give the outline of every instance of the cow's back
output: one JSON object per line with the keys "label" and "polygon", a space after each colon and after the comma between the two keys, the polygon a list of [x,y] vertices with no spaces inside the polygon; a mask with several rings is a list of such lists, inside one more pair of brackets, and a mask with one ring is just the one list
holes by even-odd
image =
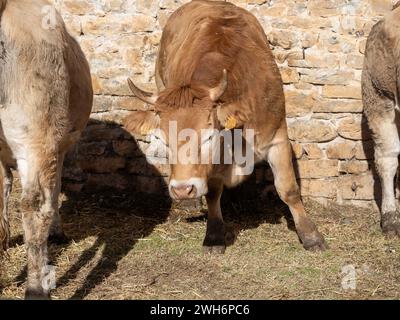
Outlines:
{"label": "cow's back", "polygon": [[[259,22],[251,13],[230,3],[219,1],[206,1],[200,0],[191,2],[179,8],[169,19],[164,29],[159,54],[156,73],[166,87],[190,85],[194,81],[211,87],[216,85],[220,80],[223,68],[228,70],[228,89],[222,98],[223,102],[235,99],[239,96],[245,97],[246,101],[252,101],[256,104],[266,97],[261,96],[266,92],[272,92],[276,95],[283,96],[281,77],[269,46],[267,38]],[[284,108],[282,102],[280,108]]]}
{"label": "cow's back", "polygon": [[[0,36],[1,40],[0,53],[0,103],[5,106],[2,118],[7,117],[5,113],[26,115],[30,118],[46,122],[56,138],[61,139],[71,131],[84,129],[91,108],[92,94],[89,66],[79,46],[66,30],[64,23],[60,15],[54,11],[50,11],[50,3],[45,0],[30,1],[26,0],[8,0],[1,15]],[[32,120],[30,131],[40,133],[43,129],[36,127]],[[48,20],[43,10],[48,5],[50,15]]]}
{"label": "cow's back", "polygon": [[397,8],[387,15],[385,19],[385,30],[389,37],[390,38],[391,38],[393,42],[393,46],[394,54],[396,58],[398,64],[400,64],[400,3],[399,3]]}
{"label": "cow's back", "polygon": [[[363,78],[363,89],[364,99],[374,92],[368,92],[368,88],[375,88],[371,91],[377,90],[380,94],[389,98],[394,101],[399,94],[400,80],[400,6],[375,25],[372,29],[368,38],[366,46],[364,63]],[[372,110],[367,110],[371,107],[366,103],[365,112],[372,112]],[[372,86],[367,84],[372,82]]]}

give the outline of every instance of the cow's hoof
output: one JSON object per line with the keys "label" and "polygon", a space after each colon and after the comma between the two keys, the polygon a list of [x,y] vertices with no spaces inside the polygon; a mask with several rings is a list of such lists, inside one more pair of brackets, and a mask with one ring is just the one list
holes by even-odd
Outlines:
{"label": "cow's hoof", "polygon": [[323,236],[322,236],[317,230],[309,234],[304,235],[301,239],[303,246],[306,250],[314,252],[319,251],[324,251],[328,249],[328,246]]}
{"label": "cow's hoof", "polygon": [[67,244],[72,240],[64,234],[64,232],[57,234],[50,234],[48,238],[48,241],[53,244],[60,245]]}
{"label": "cow's hoof", "polygon": [[215,246],[205,246],[204,244],[203,248],[203,252],[206,254],[224,254],[226,250],[226,246],[225,245]]}
{"label": "cow's hoof", "polygon": [[381,225],[383,233],[390,237],[394,237],[396,236],[400,237],[400,212],[396,211],[392,211],[394,212],[388,212],[383,214],[382,216]]}
{"label": "cow's hoof", "polygon": [[203,252],[209,254],[221,254],[225,253],[226,246],[225,239],[225,231],[223,230],[216,233],[207,233],[203,243]]}
{"label": "cow's hoof", "polygon": [[51,300],[50,295],[49,293],[45,293],[43,290],[33,289],[27,289],[25,293],[25,300]]}

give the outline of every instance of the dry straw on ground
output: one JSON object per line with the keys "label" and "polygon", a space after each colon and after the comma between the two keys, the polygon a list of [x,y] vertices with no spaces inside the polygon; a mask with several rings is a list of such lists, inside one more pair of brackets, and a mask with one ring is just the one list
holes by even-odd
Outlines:
{"label": "dry straw on ground", "polygon": [[[202,255],[201,245],[205,232],[205,213],[187,211],[171,207],[167,199],[163,201],[146,196],[112,195],[83,197],[74,203],[65,202],[62,208],[66,232],[73,240],[67,245],[50,245],[50,256],[57,272],[57,288],[51,296],[55,299],[270,299],[398,299],[400,295],[400,242],[396,239],[385,239],[380,230],[378,213],[371,209],[355,209],[351,207],[333,207],[327,208],[311,203],[307,204],[308,210],[329,242],[330,250],[322,253],[310,253],[303,249],[294,231],[285,206],[274,198],[266,198],[254,205],[254,198],[231,202],[229,195],[225,197],[224,208],[229,234],[228,241],[233,243],[223,256]],[[16,188],[11,200],[12,232],[12,246],[9,252],[10,258],[4,262],[0,285],[1,298],[22,298],[25,278],[25,253],[17,201],[20,191]],[[342,268],[350,264],[357,269],[356,290],[344,290],[341,285],[343,279]]]}

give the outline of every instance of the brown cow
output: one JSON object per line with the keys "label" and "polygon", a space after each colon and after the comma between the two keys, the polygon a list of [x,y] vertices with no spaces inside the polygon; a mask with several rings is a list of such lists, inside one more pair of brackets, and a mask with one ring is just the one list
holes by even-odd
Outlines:
{"label": "brown cow", "polygon": [[364,106],[364,112],[373,135],[373,139],[375,143],[375,162],[382,186],[381,225],[384,233],[400,236],[400,212],[396,203],[394,181],[398,165],[398,156],[400,152],[400,145],[398,129],[398,118],[400,89],[400,2],[391,13],[373,27],[368,39],[366,47],[364,67],[362,79],[362,90]]}
{"label": "brown cow", "polygon": [[[49,289],[45,282],[48,276],[47,257],[47,241],[49,234],[59,239],[63,238],[58,209],[58,197],[61,186],[61,174],[64,157],[67,151],[79,138],[87,123],[91,111],[93,96],[89,66],[78,44],[67,32],[61,16],[54,10],[44,10],[51,8],[47,0],[0,0],[1,15],[0,34],[0,157],[2,168],[2,193],[0,203],[3,208],[0,221],[0,249],[7,249],[10,234],[7,213],[7,202],[12,183],[12,176],[10,168],[17,168],[20,176],[23,191],[21,203],[22,217],[28,261],[28,272],[26,298],[45,298],[49,296]],[[53,15],[46,18],[44,12]]]}
{"label": "brown cow", "polygon": [[[255,130],[255,144],[250,147],[257,161],[268,160],[274,173],[276,188],[282,200],[288,204],[294,218],[299,237],[306,249],[321,250],[326,248],[324,239],[312,221],[306,214],[300,195],[293,168],[291,147],[288,138],[285,116],[285,103],[281,76],[269,47],[267,38],[261,26],[255,17],[247,11],[227,2],[217,1],[193,1],[178,9],[170,18],[163,32],[156,68],[156,80],[160,94],[156,95],[142,91],[129,81],[133,93],[142,100],[154,105],[155,112],[137,112],[128,117],[125,122],[126,129],[134,133],[144,133],[158,128],[166,135],[159,137],[169,148],[170,158],[177,158],[177,154],[186,153],[186,141],[178,141],[176,148],[170,147],[175,143],[169,135],[170,125],[176,121],[177,133],[189,128],[201,137],[201,148],[188,153],[201,153],[203,149],[212,151],[218,148],[222,142],[221,135],[215,135],[215,130],[239,128]],[[225,249],[224,224],[220,206],[220,200],[224,185],[228,187],[235,186],[243,180],[243,167],[238,164],[224,164],[184,162],[179,160],[171,165],[171,174],[169,188],[171,197],[177,199],[197,198],[205,195],[209,210],[206,236],[204,242],[206,252],[224,253]]]}

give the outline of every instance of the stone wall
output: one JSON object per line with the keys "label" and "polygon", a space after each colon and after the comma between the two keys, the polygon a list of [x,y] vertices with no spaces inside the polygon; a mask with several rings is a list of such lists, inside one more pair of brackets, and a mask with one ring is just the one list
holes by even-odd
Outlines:
{"label": "stone wall", "polygon": [[[285,86],[289,132],[297,162],[296,166],[303,196],[325,201],[350,202],[361,204],[374,198],[374,185],[371,141],[363,119],[360,82],[366,38],[371,28],[392,6],[392,0],[234,0],[235,4],[245,7],[257,16],[264,27],[281,70]],[[54,0],[62,14],[70,31],[79,41],[91,64],[95,94],[95,100],[91,123],[81,142],[70,154],[64,173],[66,189],[74,191],[100,189],[105,186],[120,189],[132,188],[138,191],[158,192],[165,189],[163,177],[168,176],[168,168],[164,166],[156,168],[147,164],[143,155],[148,143],[139,137],[135,140],[118,125],[123,117],[132,111],[147,109],[146,105],[132,98],[126,82],[127,76],[131,77],[144,88],[154,89],[154,63],[163,25],[174,10],[187,1],[175,0]],[[269,179],[270,173],[264,165],[257,169],[255,178],[258,183]]]}

